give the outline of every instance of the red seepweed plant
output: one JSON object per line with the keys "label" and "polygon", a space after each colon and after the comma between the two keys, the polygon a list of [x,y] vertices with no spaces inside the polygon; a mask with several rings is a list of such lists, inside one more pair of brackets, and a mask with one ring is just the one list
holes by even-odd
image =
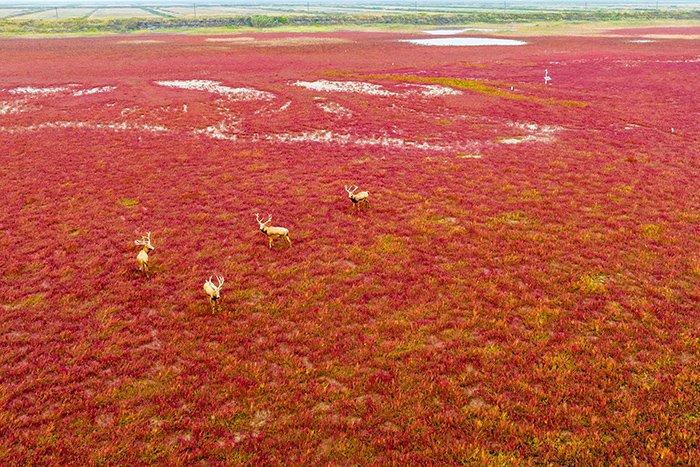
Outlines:
{"label": "red seepweed plant", "polygon": [[[123,38],[0,39],[0,185],[4,189],[0,217],[2,332],[0,460],[6,463],[528,463],[698,463],[698,396],[699,164],[697,41],[682,39],[633,44],[628,37],[532,37],[521,47],[427,48],[395,41],[401,34],[349,32],[309,36],[335,40],[287,42],[288,34],[245,34],[265,41],[213,41],[201,36],[167,35],[135,41]],[[147,282],[134,275],[133,234],[145,225],[158,235],[158,272]],[[294,233],[294,248],[267,249],[250,217],[262,205]],[[204,303],[201,282],[212,270],[226,277],[226,305],[213,315]],[[340,186],[349,179],[372,190],[372,209],[354,215]],[[545,67],[554,78],[550,86],[541,83]]]}

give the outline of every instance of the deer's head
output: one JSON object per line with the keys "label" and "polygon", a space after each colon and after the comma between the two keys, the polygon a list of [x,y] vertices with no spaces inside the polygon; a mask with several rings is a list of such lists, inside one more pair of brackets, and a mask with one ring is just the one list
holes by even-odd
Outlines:
{"label": "deer's head", "polygon": [[224,283],[224,278],[217,275],[216,278],[218,282],[218,285],[215,285],[212,281],[212,275],[205,283],[205,287],[209,289],[209,294],[213,300],[218,300],[220,297],[220,291]]}
{"label": "deer's head", "polygon": [[356,185],[352,185],[350,186],[344,186],[345,190],[348,194],[348,198],[352,198],[355,192],[356,192],[358,188]]}
{"label": "deer's head", "polygon": [[145,250],[149,252],[155,249],[151,242],[151,232],[148,232],[146,236],[142,236],[141,240],[136,240],[133,242],[137,245],[142,246]]}
{"label": "deer's head", "polygon": [[269,215],[267,219],[263,222],[260,218],[258,213],[256,213],[256,219],[259,225],[259,228],[261,232],[266,233],[269,226],[267,225],[271,222],[272,218],[272,215]]}

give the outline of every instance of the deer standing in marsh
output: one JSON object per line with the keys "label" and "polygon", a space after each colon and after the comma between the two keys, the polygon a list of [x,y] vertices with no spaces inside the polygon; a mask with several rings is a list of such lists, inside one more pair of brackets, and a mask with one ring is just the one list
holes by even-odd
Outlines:
{"label": "deer standing in marsh", "polygon": [[273,242],[275,239],[280,238],[285,239],[289,246],[291,246],[291,241],[289,237],[289,230],[282,227],[268,226],[272,219],[272,215],[269,215],[267,220],[263,222],[260,218],[258,213],[256,213],[256,219],[259,225],[260,231],[264,233],[268,237],[269,248],[272,248]]}
{"label": "deer standing in marsh", "polygon": [[208,296],[211,307],[212,312],[214,312],[220,298],[220,292],[222,287],[224,283],[224,278],[217,275],[216,278],[218,282],[218,286],[212,282],[212,276],[205,282],[203,288],[205,292]]}
{"label": "deer standing in marsh", "polygon": [[352,186],[344,186],[345,190],[348,194],[349,199],[353,202],[353,208],[357,208],[361,205],[366,205],[364,206],[369,207],[369,192],[364,191],[357,193],[356,192],[358,188],[355,184]]}
{"label": "deer standing in marsh", "polygon": [[146,236],[142,236],[142,240],[135,240],[134,243],[142,247],[141,251],[137,255],[136,259],[138,264],[139,270],[145,273],[148,278],[150,269],[148,264],[149,258],[148,253],[155,249],[151,242],[151,232],[148,232]]}

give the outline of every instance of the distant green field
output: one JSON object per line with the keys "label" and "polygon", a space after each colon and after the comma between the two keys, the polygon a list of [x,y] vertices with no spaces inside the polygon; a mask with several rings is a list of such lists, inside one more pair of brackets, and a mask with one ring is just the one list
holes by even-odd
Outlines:
{"label": "distant green field", "polygon": [[570,22],[589,23],[597,22],[674,21],[700,21],[700,9],[606,9],[545,11],[531,10],[474,10],[453,12],[435,11],[404,12],[392,11],[359,12],[352,10],[345,12],[306,12],[299,9],[287,12],[275,10],[257,10],[228,7],[196,7],[191,8],[181,7],[132,7],[86,8],[0,9],[0,35],[28,35],[124,33],[146,31],[172,31],[253,28],[288,28],[381,27],[472,24],[545,23],[549,24]]}

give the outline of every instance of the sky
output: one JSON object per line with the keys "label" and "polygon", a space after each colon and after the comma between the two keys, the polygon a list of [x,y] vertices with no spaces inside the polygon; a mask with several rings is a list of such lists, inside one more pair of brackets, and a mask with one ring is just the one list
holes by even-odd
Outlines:
{"label": "sky", "polygon": [[[258,6],[272,5],[307,4],[306,0],[0,0],[0,7],[21,6],[41,7],[58,6],[113,6],[148,5],[191,5],[195,3],[199,5],[213,4],[222,5]],[[578,6],[611,5],[648,6],[656,4],[656,0],[505,0],[509,6],[560,6],[567,5]],[[356,0],[352,1],[332,0],[310,0],[309,3],[313,6],[326,5],[341,5],[345,6],[356,5],[416,5],[416,0]],[[418,0],[417,5],[424,7],[434,5],[494,6],[503,4],[503,0]],[[700,0],[659,0],[658,4],[664,6],[679,5],[700,7]]]}

